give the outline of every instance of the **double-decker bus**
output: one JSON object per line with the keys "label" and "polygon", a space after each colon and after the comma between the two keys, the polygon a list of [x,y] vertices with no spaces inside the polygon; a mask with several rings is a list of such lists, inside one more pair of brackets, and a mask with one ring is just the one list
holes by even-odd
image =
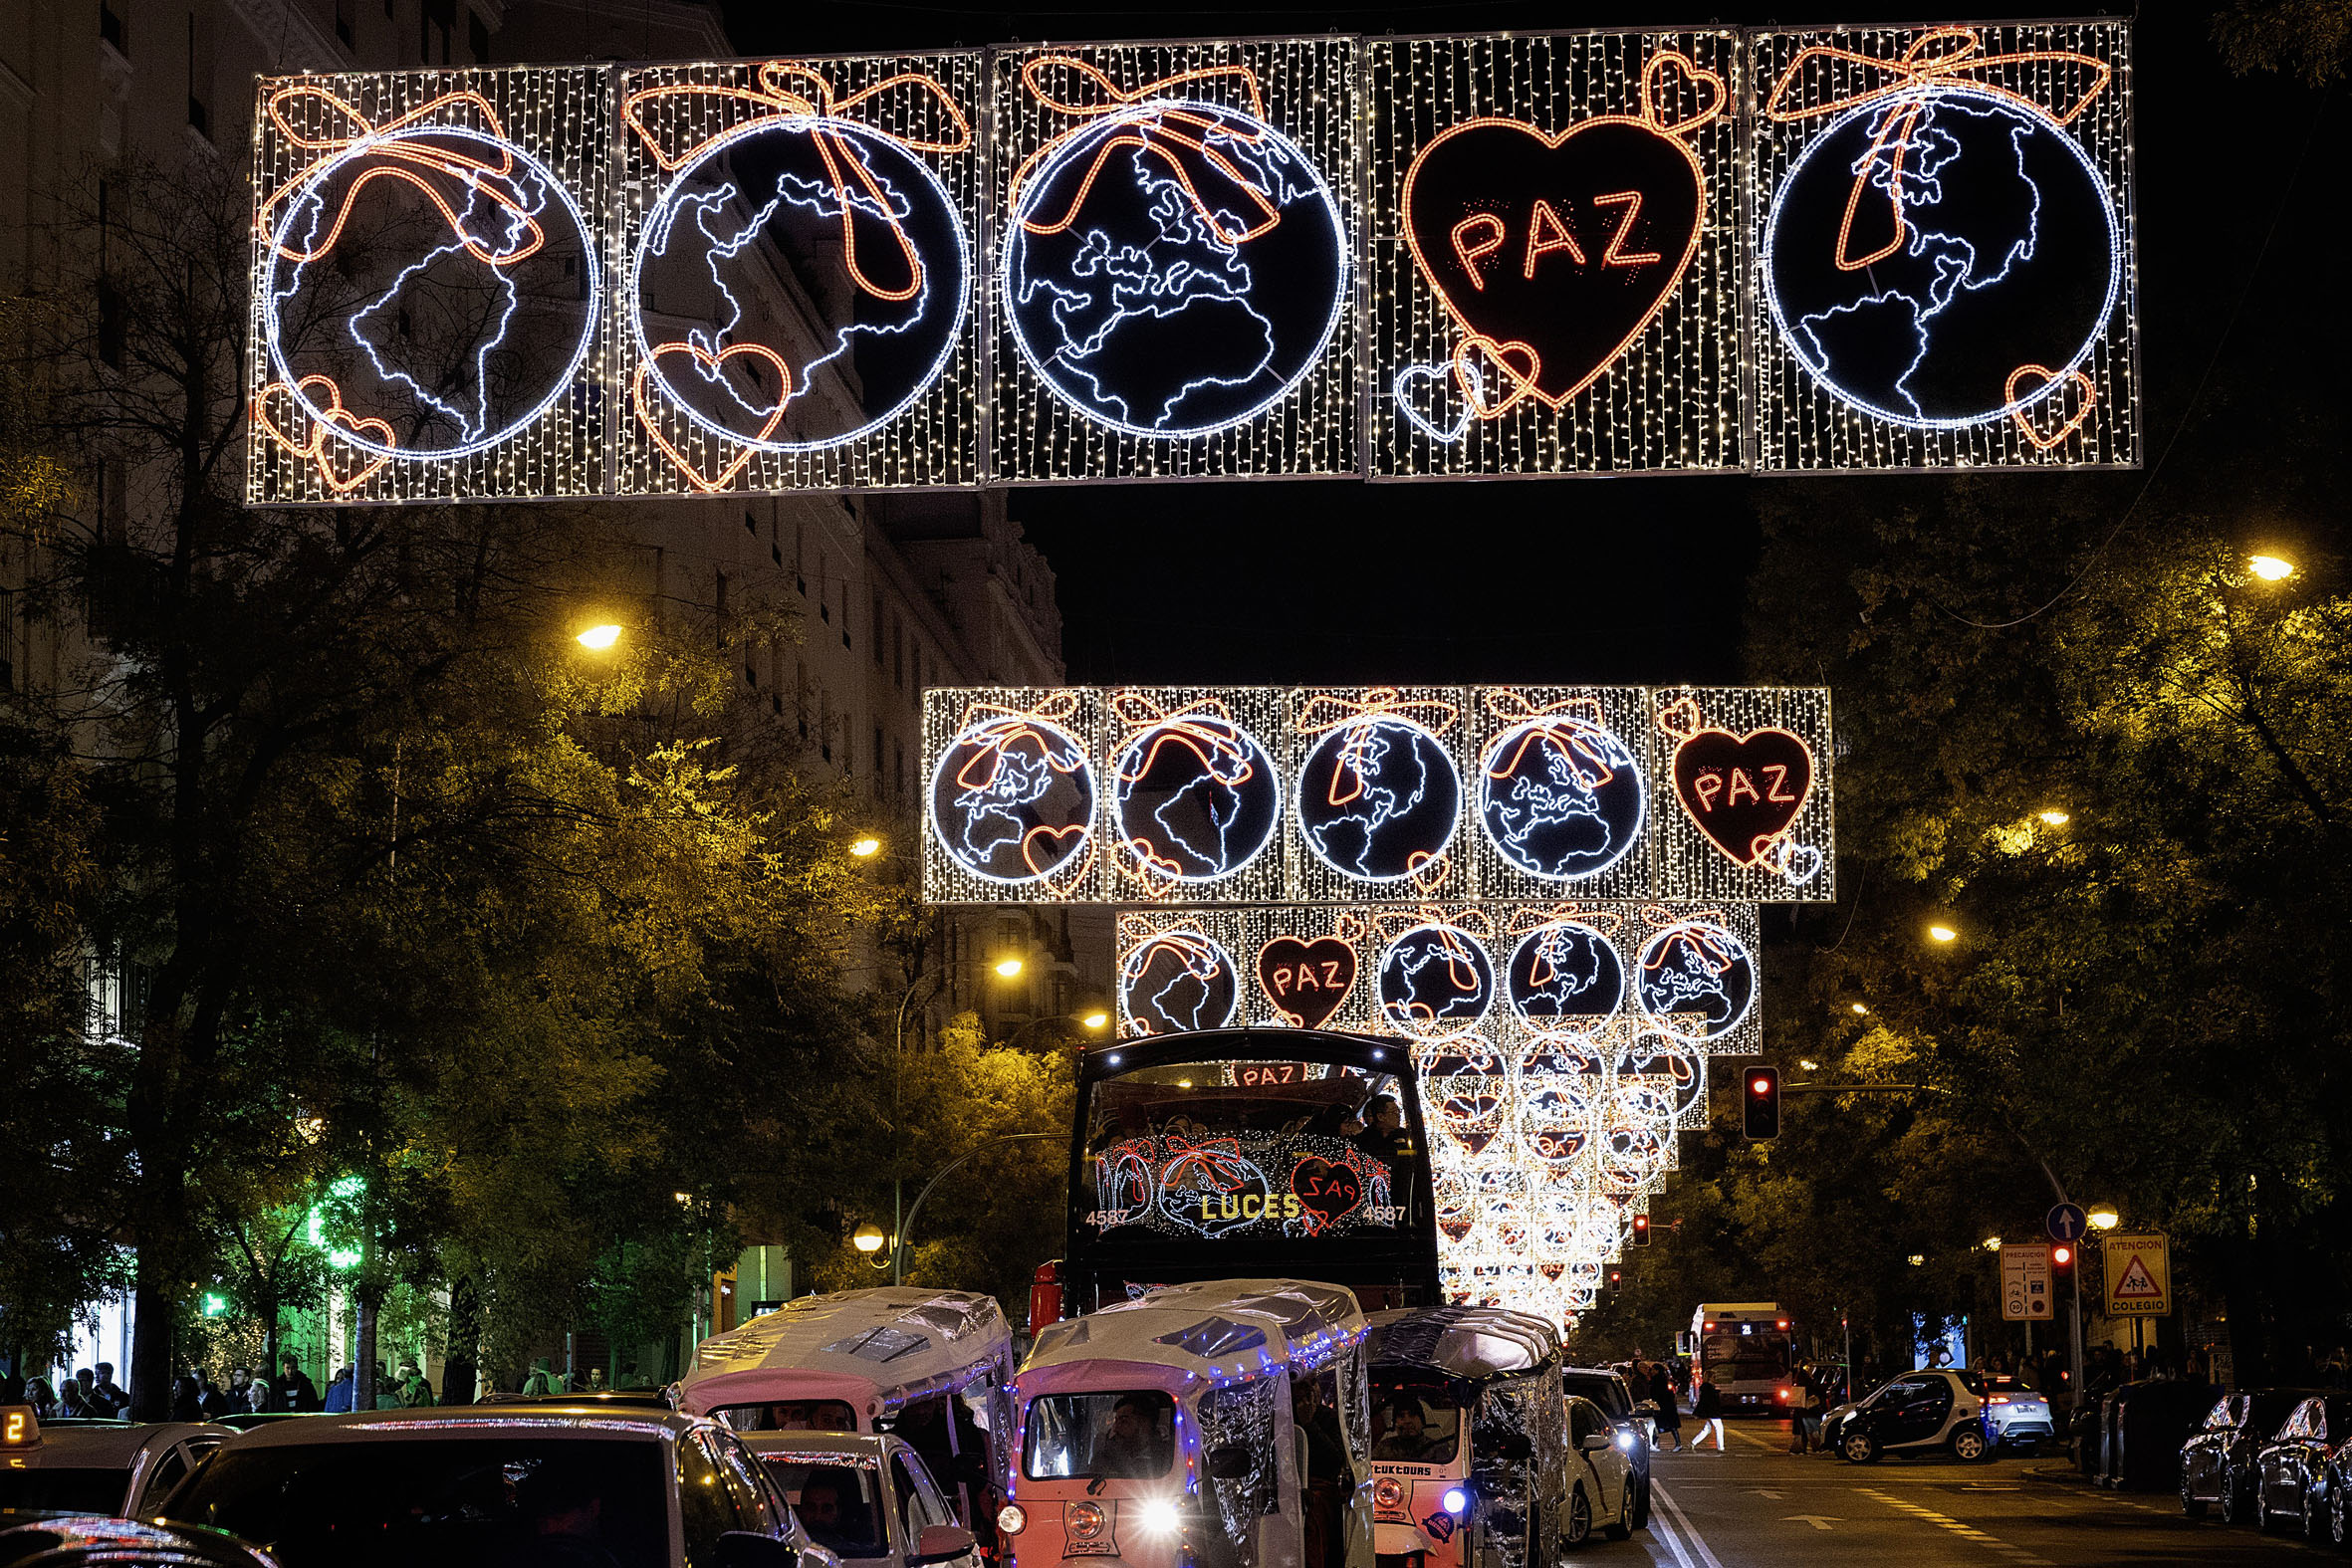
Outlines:
{"label": "double-decker bus", "polygon": [[1065,1256],[1042,1270],[1032,1306],[1033,1322],[1087,1312],[1151,1286],[1199,1279],[1283,1276],[1326,1281],[1350,1287],[1366,1310],[1443,1302],[1425,1130],[1409,1048],[1401,1041],[1294,1028],[1240,1028],[1119,1040],[1091,1049],[1081,1061],[1074,1108]]}
{"label": "double-decker bus", "polygon": [[1727,1407],[1782,1409],[1790,1397],[1794,1347],[1791,1314],[1773,1302],[1701,1303],[1694,1314],[1689,1335],[1693,1388],[1704,1378],[1714,1383]]}

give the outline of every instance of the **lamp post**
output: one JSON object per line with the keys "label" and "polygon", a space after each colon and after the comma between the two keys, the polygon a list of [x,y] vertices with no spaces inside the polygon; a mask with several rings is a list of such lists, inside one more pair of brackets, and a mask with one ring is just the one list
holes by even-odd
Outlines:
{"label": "lamp post", "polygon": [[[903,1034],[907,1009],[925,977],[919,975],[909,983],[897,1007],[894,1025],[891,1112],[894,1237],[902,1237],[904,1217],[903,1202],[903,1142],[901,1136],[901,1094],[903,1071]],[[1007,955],[990,964],[991,972],[1003,981],[1017,979],[1024,971],[1026,962],[1017,956]],[[903,1247],[896,1238],[892,1242],[890,1263],[893,1285],[903,1283]],[[940,984],[934,980],[931,995],[936,996]]]}
{"label": "lamp post", "polygon": [[1019,1025],[1004,1043],[1007,1049],[1018,1044],[1025,1034],[1046,1022],[1076,1023],[1088,1031],[1099,1033],[1109,1023],[1109,1015],[1106,1009],[1095,1008],[1080,1013],[1043,1014],[1033,1017]]}

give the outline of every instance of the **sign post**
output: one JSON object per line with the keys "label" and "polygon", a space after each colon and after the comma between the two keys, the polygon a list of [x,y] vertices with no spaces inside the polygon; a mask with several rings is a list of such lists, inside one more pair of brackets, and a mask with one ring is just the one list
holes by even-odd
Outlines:
{"label": "sign post", "polygon": [[2172,1312],[2169,1267],[2169,1237],[2164,1233],[2110,1234],[2104,1238],[2105,1314],[2111,1317],[2167,1316]]}
{"label": "sign post", "polygon": [[2005,1321],[2049,1321],[2053,1316],[2054,1292],[2049,1244],[2003,1244],[1999,1250],[2002,1314]]}

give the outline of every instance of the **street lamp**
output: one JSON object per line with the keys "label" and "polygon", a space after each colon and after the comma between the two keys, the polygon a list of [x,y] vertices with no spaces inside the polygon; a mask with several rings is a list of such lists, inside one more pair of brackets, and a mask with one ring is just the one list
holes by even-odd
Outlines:
{"label": "street lamp", "polygon": [[2060,808],[2052,807],[2042,809],[2036,813],[2037,819],[2045,825],[2052,827],[2064,826],[2070,819],[2070,813]]}
{"label": "street lamp", "polygon": [[1083,1014],[1079,1020],[1087,1029],[1098,1030],[1107,1025],[1109,1018],[1107,1011],[1096,1009]]}
{"label": "street lamp", "polygon": [[2297,568],[2291,560],[2275,555],[2258,554],[2248,557],[2248,567],[2256,577],[2266,582],[2278,582],[2292,576]]}
{"label": "street lamp", "polygon": [[865,1255],[877,1269],[889,1266],[887,1262],[875,1256],[885,1244],[887,1238],[880,1228],[869,1222],[858,1227],[851,1236],[852,1244],[858,1252]]}
{"label": "street lamp", "polygon": [[1868,1015],[1870,1011],[1869,1008],[1864,1002],[1856,1001],[1850,1004],[1850,1010],[1857,1015]]}
{"label": "street lamp", "polygon": [[1800,1059],[1798,1063],[1801,1069],[1808,1071],[1819,1071],[1819,1064],[1812,1059]]}
{"label": "street lamp", "polygon": [[2096,1230],[2103,1232],[2115,1229],[2120,1223],[2120,1215],[2113,1207],[2101,1205],[2088,1211],[2085,1218],[2089,1226]]}
{"label": "street lamp", "polygon": [[622,636],[622,627],[613,623],[599,623],[586,628],[577,634],[576,639],[581,645],[592,651],[606,651],[613,647]]}
{"label": "street lamp", "polygon": [[994,973],[1002,979],[1010,980],[1017,978],[1023,973],[1025,966],[1024,960],[1016,956],[1008,956],[996,962],[993,966]]}
{"label": "street lamp", "polygon": [[1989,1251],[1998,1252],[2002,1244],[2002,1237],[1997,1234],[1986,1238],[1981,1244],[1984,1249]]}
{"label": "street lamp", "polygon": [[871,834],[864,834],[852,840],[847,846],[849,854],[858,858],[870,858],[879,852],[883,846],[880,838]]}
{"label": "street lamp", "polygon": [[1956,928],[1942,923],[1935,923],[1928,926],[1928,934],[1938,944],[1948,944],[1955,941],[1959,934]]}
{"label": "street lamp", "polygon": [[1916,1267],[1924,1266],[1926,1259],[1924,1254],[1918,1253],[1909,1254],[1907,1261],[1910,1265]]}

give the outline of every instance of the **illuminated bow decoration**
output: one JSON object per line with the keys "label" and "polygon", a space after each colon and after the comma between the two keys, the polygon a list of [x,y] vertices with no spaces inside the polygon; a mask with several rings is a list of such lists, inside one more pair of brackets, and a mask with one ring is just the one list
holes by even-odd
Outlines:
{"label": "illuminated bow decoration", "polygon": [[[1256,1167],[1241,1155],[1237,1138],[1209,1139],[1194,1142],[1172,1132],[1163,1139],[1162,1153],[1167,1157],[1161,1171],[1160,1184],[1164,1191],[1197,1191],[1234,1192],[1261,1176]],[[1197,1179],[1201,1186],[1186,1187]]]}
{"label": "illuminated bow decoration", "polygon": [[1614,935],[1623,924],[1625,917],[1621,909],[1587,905],[1581,901],[1572,900],[1538,908],[1516,908],[1508,911],[1507,936],[1520,936],[1543,927],[1564,922],[1573,922],[1589,926],[1606,935]]}
{"label": "illuminated bow decoration", "polygon": [[[289,144],[316,155],[301,172],[273,191],[256,209],[257,232],[276,254],[300,265],[332,253],[345,230],[360,191],[381,178],[411,186],[436,208],[466,252],[491,267],[510,267],[538,251],[545,242],[545,231],[527,208],[515,183],[516,159],[495,110],[481,94],[465,90],[442,95],[379,126],[369,121],[350,103],[321,87],[299,84],[278,89],[264,100],[263,111]],[[372,160],[345,189],[324,237],[306,251],[279,244],[272,236],[271,214],[329,157],[362,147]],[[486,197],[519,225],[504,245],[486,242],[465,228],[464,215],[476,194]],[[500,144],[500,156],[490,161],[458,148],[394,132],[433,125],[481,134]],[[298,100],[322,107],[348,127],[330,135],[299,128],[287,115],[287,105]],[[476,110],[488,128],[437,117],[453,108]]]}
{"label": "illuminated bow decoration", "polygon": [[[1214,700],[1193,705],[1175,716],[1141,693],[1113,693],[1107,701],[1113,716],[1132,731],[1157,731],[1148,750],[1132,772],[1121,772],[1120,781],[1133,784],[1150,774],[1163,750],[1174,745],[1190,752],[1210,774],[1236,784],[1248,781],[1251,762],[1249,750],[1231,733],[1216,727],[1222,725],[1238,730],[1226,705]],[[1230,778],[1219,772],[1220,766],[1242,770]]]}
{"label": "illuminated bow decoration", "polygon": [[[1688,946],[1713,975],[1722,975],[1740,961],[1738,956],[1719,939],[1719,925],[1724,918],[1721,912],[1713,910],[1677,915],[1658,906],[1647,906],[1641,910],[1641,917],[1649,923],[1666,927],[1672,936]],[[1663,963],[1664,943],[1658,951],[1658,957],[1646,964],[1644,968],[1659,969]]]}
{"label": "illuminated bow decoration", "polygon": [[[975,751],[956,772],[956,787],[984,793],[993,788],[1006,759],[1016,748],[1033,747],[1038,761],[1058,774],[1071,775],[1085,768],[1084,758],[1074,748],[1062,756],[1037,725],[1066,720],[1077,707],[1077,694],[1073,689],[1051,694],[1034,712],[990,704],[970,704],[958,743]],[[1091,837],[1087,823],[1059,829],[1044,825],[1029,828],[1020,844],[1024,862],[1034,876],[1047,877],[1055,869],[1052,864],[1040,865],[1033,849],[1040,838],[1061,840],[1074,834]],[[1073,887],[1092,857],[1080,856],[1071,874]]]}
{"label": "illuminated bow decoration", "polygon": [[[860,290],[883,301],[904,302],[921,293],[926,276],[922,260],[889,194],[846,137],[827,122],[853,123],[916,152],[950,154],[967,151],[974,145],[970,122],[944,87],[921,73],[905,72],[840,97],[812,65],[790,61],[768,61],[759,66],[755,86],[721,87],[704,84],[665,84],[639,90],[623,99],[621,118],[665,172],[673,172],[697,160],[707,149],[751,119],[788,117],[814,120],[809,130],[839,205],[844,268]],[[673,99],[721,100],[748,114],[674,152],[665,148],[663,135],[645,120],[646,106]],[[930,139],[909,135],[861,116],[857,112],[899,88],[913,88],[953,129],[947,137]],[[859,257],[857,223],[860,214],[885,225],[900,254],[908,278],[903,287],[885,287],[868,276]]]}
{"label": "illuminated bow decoration", "polygon": [[[1808,46],[1795,56],[1770,93],[1764,112],[1768,118],[1785,124],[1842,112],[1936,87],[1959,86],[2007,101],[2065,127],[2112,79],[2112,66],[2095,58],[2070,51],[2034,50],[1985,55],[1982,37],[1974,28],[1949,25],[1922,34],[1898,59],[1882,59],[1827,45]],[[1857,163],[1832,258],[1837,269],[1856,272],[1899,251],[1909,237],[1903,194],[1906,158],[1910,155],[1913,133],[1929,105],[1914,98],[1877,125],[1868,151]],[[2047,104],[1999,81],[2002,74],[2019,68],[2052,65],[2076,66],[2092,73],[2089,87],[2070,101]],[[1888,212],[1888,239],[1868,254],[1855,255],[1852,230],[1882,158],[1891,148],[1884,189]],[[1859,68],[1872,82],[1860,90],[1839,91],[1833,84],[1820,102],[1794,102],[1814,72],[1841,66]]]}
{"label": "illuminated bow decoration", "polygon": [[[1516,778],[1529,747],[1540,744],[1549,748],[1592,789],[1611,784],[1616,774],[1598,737],[1605,737],[1599,701],[1588,698],[1570,698],[1536,711],[1520,693],[1514,691],[1489,694],[1489,707],[1510,722],[1529,722],[1551,717],[1559,722],[1534,724],[1518,736],[1508,756],[1491,761],[1485,770],[1491,779]],[[1522,720],[1513,720],[1501,711],[1514,705],[1526,712]]]}
{"label": "illuminated bow decoration", "polygon": [[[1050,221],[1025,216],[1022,228],[1034,235],[1062,233],[1074,223],[1106,161],[1123,147],[1141,150],[1165,163],[1202,221],[1223,244],[1235,248],[1272,230],[1281,222],[1280,208],[1258,179],[1209,142],[1210,133],[1254,145],[1262,138],[1180,100],[1157,105],[1155,112],[1137,115],[1130,126],[1102,139],[1061,216]],[[1198,68],[1123,90],[1101,69],[1068,55],[1046,55],[1023,64],[1023,85],[1046,108],[1089,121],[1130,112],[1193,83],[1238,84],[1252,119],[1265,119],[1263,96],[1255,73],[1243,64]],[[1065,144],[1093,128],[1084,122],[1051,138],[1019,166],[1010,186],[1013,207],[1020,211],[1022,193],[1040,167],[1054,159]],[[1221,210],[1204,195],[1195,164],[1208,181],[1232,188],[1259,216],[1238,232],[1229,232],[1221,220]],[[1060,95],[1048,83],[1048,71],[1066,70],[1101,96]]]}

